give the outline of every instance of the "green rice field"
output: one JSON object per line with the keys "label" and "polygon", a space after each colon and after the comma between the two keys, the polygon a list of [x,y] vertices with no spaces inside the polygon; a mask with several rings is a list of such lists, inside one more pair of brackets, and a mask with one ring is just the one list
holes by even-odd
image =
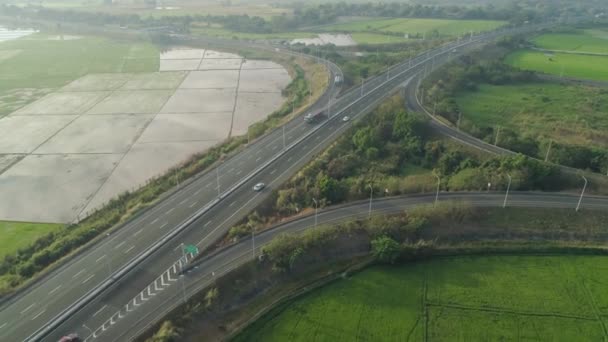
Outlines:
{"label": "green rice field", "polygon": [[459,20],[441,19],[395,18],[393,19],[376,19],[352,22],[327,26],[323,26],[322,30],[329,31],[352,32],[391,32],[395,33],[429,35],[434,31],[441,35],[450,36],[466,34],[472,31],[474,32],[489,31],[504,25],[506,22],[489,20]]}
{"label": "green rice field", "polygon": [[531,50],[520,50],[510,54],[505,58],[505,62],[521,69],[537,71],[553,75],[600,81],[604,81],[608,80],[608,56],[601,56],[559,53],[549,53]]}
{"label": "green rice field", "polygon": [[573,32],[563,33],[553,33],[540,35],[531,41],[539,48],[551,50],[560,50],[577,52],[582,53],[587,53],[608,54],[608,29],[601,29],[598,28],[594,29],[577,30]]}
{"label": "green rice field", "polygon": [[608,337],[605,325],[608,318],[608,258],[599,256],[569,256],[486,256],[441,258],[398,266],[377,266],[369,268],[349,278],[336,281],[273,310],[236,337],[235,341],[518,341],[603,341]]}
{"label": "green rice field", "polygon": [[64,226],[63,224],[52,224],[36,223],[20,222],[0,221],[0,259],[2,259],[5,255],[14,253],[20,248],[31,245],[36,239],[46,234],[57,230]]}
{"label": "green rice field", "polygon": [[574,145],[592,145],[608,147],[608,92],[600,88],[580,86],[569,86],[551,83],[531,83],[533,84],[505,85],[500,86],[484,84],[479,85],[477,90],[461,93],[456,97],[456,101],[463,113],[463,126],[470,122],[479,127],[494,127],[498,125],[532,137],[546,137],[562,143]]}
{"label": "green rice field", "polygon": [[0,61],[0,91],[9,88],[33,88],[60,87],[79,77],[89,73],[140,72],[158,71],[159,63],[159,51],[153,44],[141,42],[136,43],[116,41],[98,37],[80,37],[45,34],[37,34],[0,44],[0,54],[4,53],[11,56]]}

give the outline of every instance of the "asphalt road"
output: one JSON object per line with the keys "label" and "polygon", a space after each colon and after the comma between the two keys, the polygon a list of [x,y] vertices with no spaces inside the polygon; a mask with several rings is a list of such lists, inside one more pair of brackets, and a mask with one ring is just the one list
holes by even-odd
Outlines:
{"label": "asphalt road", "polygon": [[[183,277],[174,276],[174,281],[166,281],[166,286],[161,286],[162,277],[140,288],[142,295],[136,293],[117,302],[112,302],[101,300],[90,308],[90,316],[81,315],[72,325],[92,327],[94,336],[86,333],[87,341],[125,341],[134,339],[178,305],[183,303],[184,297],[190,297],[211,284],[215,277],[219,277],[253,258],[254,244],[251,238],[247,238],[234,245],[220,250],[192,264]],[[547,208],[554,208],[574,211],[580,197],[575,194],[520,192],[510,193],[507,203],[508,207]],[[435,194],[417,195],[380,199],[373,202],[372,214],[393,214],[421,205],[434,203]],[[318,212],[318,225],[331,224],[358,218],[365,218],[368,214],[369,201],[361,201],[343,206],[329,207]],[[274,237],[282,233],[296,233],[315,227],[314,213],[274,227],[255,236],[255,254],[260,255],[260,249]],[[505,197],[505,193],[476,193],[441,193],[439,201],[464,201],[476,207],[503,207]],[[608,197],[586,197],[584,201],[584,210],[608,210]],[[109,313],[106,320],[95,318],[96,310],[104,310]]]}
{"label": "asphalt road", "polygon": [[[26,291],[3,305],[0,314],[0,340],[14,341],[32,339],[57,340],[61,335],[75,331],[84,337],[101,325],[105,335],[102,340],[107,340],[110,332],[117,334],[133,331],[131,327],[119,325],[125,318],[115,318],[114,314],[174,264],[181,256],[181,243],[194,244],[203,250],[226,233],[228,229],[254,208],[269,194],[269,190],[280,185],[348,128],[349,123],[341,120],[344,115],[356,119],[368,112],[431,61],[430,56],[443,54],[453,49],[484,42],[501,34],[495,33],[474,38],[470,41],[449,44],[393,67],[389,71],[370,80],[361,87],[353,89],[331,103],[333,116],[320,125],[311,125],[298,118],[265,136],[219,166],[187,182],[151,209],[47,276]],[[265,182],[269,189],[258,193],[251,192],[252,185],[260,181]],[[75,309],[64,321],[55,319],[67,309]],[[163,296],[151,295],[146,301],[152,303]],[[328,106],[324,103],[316,103],[317,109]],[[38,334],[43,327],[50,331]],[[58,326],[50,325],[51,322],[62,323]],[[106,329],[102,323],[110,321]]]}

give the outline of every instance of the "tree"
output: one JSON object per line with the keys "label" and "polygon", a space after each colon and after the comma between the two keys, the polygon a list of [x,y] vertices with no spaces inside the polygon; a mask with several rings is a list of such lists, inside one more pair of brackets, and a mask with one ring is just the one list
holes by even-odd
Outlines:
{"label": "tree", "polygon": [[375,239],[371,241],[372,249],[372,255],[379,261],[392,264],[396,261],[400,254],[401,250],[399,243],[390,237],[386,236],[382,236]]}

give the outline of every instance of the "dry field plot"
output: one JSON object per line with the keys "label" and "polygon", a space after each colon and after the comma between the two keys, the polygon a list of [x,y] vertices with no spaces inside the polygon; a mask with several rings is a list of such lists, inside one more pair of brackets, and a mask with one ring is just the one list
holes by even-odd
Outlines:
{"label": "dry field plot", "polygon": [[179,49],[162,53],[160,57],[160,72],[136,74],[88,74],[5,117],[0,120],[0,144],[0,220],[44,222],[71,222],[106,203],[121,192],[134,189],[196,153],[202,152],[232,135],[245,134],[251,124],[262,119],[281,106],[284,101],[281,92],[290,81],[290,77],[280,65],[267,61],[247,61],[235,54],[199,49]]}

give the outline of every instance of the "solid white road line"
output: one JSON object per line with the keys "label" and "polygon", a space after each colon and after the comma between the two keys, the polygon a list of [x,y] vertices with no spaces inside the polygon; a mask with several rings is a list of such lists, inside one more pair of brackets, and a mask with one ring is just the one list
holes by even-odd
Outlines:
{"label": "solid white road line", "polygon": [[32,304],[26,308],[22,311],[21,310],[21,314],[23,314],[33,307],[36,303],[34,303]]}
{"label": "solid white road line", "polygon": [[61,285],[58,286],[54,289],[49,292],[49,294],[52,294],[58,290],[63,286]]}
{"label": "solid white road line", "polygon": [[132,249],[134,249],[135,246],[133,244],[132,246],[128,248],[128,249],[124,251],[125,254],[129,253]]}
{"label": "solid white road line", "polygon": [[72,277],[73,279],[77,277],[81,274],[87,270],[85,269],[83,269],[81,270]]}
{"label": "solid white road line", "polygon": [[93,274],[91,275],[85,279],[82,283],[83,284],[85,284],[87,282],[95,276],[95,274]]}
{"label": "solid white road line", "polygon": [[46,309],[43,310],[37,314],[33,317],[32,316],[31,320],[35,320],[36,319],[46,311]]}
{"label": "solid white road line", "polygon": [[94,317],[97,315],[107,307],[107,305],[105,305],[97,311],[91,316]]}

